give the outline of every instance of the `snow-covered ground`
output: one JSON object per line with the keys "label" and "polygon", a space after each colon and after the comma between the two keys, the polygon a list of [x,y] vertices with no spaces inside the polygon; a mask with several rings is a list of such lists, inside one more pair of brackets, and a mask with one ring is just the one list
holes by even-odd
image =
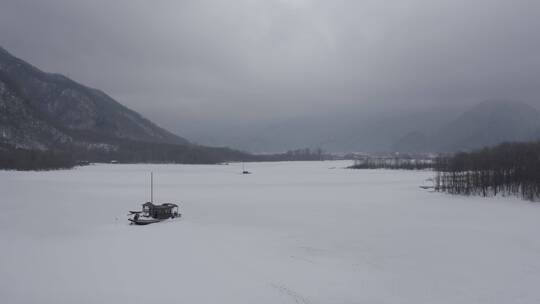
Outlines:
{"label": "snow-covered ground", "polygon": [[[292,162],[288,163],[258,163],[246,165],[253,175],[240,175],[241,164],[219,165],[98,165],[64,171],[48,172],[0,172],[0,302],[5,303],[348,303],[540,303],[540,205],[512,199],[490,199],[453,196],[423,190],[418,187],[432,173],[420,172],[340,169],[350,162]],[[128,210],[137,210],[149,196],[149,171],[154,171],[156,202],[180,202],[183,219],[145,226],[129,226],[126,216]]]}

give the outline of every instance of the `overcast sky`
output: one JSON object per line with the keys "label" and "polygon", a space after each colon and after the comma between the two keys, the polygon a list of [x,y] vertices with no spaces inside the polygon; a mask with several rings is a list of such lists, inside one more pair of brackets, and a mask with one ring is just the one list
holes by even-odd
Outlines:
{"label": "overcast sky", "polygon": [[139,111],[161,124],[176,131],[183,122],[204,124],[249,119],[264,120],[302,113],[321,113],[331,108],[358,109],[374,105],[389,108],[465,104],[493,98],[509,98],[534,103],[540,94],[540,1],[500,0],[401,0],[397,1],[363,0],[342,1],[338,0],[236,0],[232,1],[128,0],[1,0],[0,5],[0,44],[15,55],[49,72],[59,72],[87,85],[101,89],[122,103]]}

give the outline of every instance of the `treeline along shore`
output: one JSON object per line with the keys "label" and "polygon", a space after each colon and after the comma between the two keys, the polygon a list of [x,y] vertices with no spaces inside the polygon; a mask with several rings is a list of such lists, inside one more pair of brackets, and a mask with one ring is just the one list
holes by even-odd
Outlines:
{"label": "treeline along shore", "polygon": [[160,163],[183,164],[215,164],[239,161],[245,162],[264,161],[302,161],[332,159],[333,155],[325,154],[321,149],[305,149],[291,150],[284,153],[266,154],[262,155],[252,154],[224,147],[209,147],[192,144],[180,145],[174,144],[152,143],[125,140],[120,143],[78,146],[74,145],[64,146],[58,146],[53,149],[45,150],[32,150],[13,147],[9,145],[0,143],[0,170],[32,170],[36,171],[62,169],[69,169],[79,165],[85,165],[91,163]]}
{"label": "treeline along shore", "polygon": [[434,182],[435,190],[454,194],[492,196],[498,195],[509,196],[518,196],[526,200],[538,201],[540,197],[540,141],[525,143],[504,143],[496,146],[467,153],[463,152],[448,156],[442,156],[437,158],[434,164],[435,175]]}
{"label": "treeline along shore", "polygon": [[358,157],[354,158],[354,165],[347,167],[350,169],[369,169],[414,170],[432,170],[434,162],[432,158],[427,157],[423,156],[413,156],[407,155],[401,156],[395,155],[393,156],[368,156]]}

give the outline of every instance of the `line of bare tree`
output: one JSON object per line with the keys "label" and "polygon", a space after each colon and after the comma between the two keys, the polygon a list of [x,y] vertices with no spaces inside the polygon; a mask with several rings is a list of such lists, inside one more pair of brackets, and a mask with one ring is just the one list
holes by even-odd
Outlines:
{"label": "line of bare tree", "polygon": [[451,156],[442,156],[436,159],[434,166],[436,173],[434,181],[435,190],[456,194],[490,196],[498,195],[509,196],[518,196],[526,200],[537,201],[540,197],[540,141],[527,143],[504,143],[497,146],[466,153],[462,152]]}
{"label": "line of bare tree", "polygon": [[433,168],[433,163],[431,159],[400,158],[396,157],[368,157],[361,159],[356,159],[354,165],[347,167],[353,169],[388,169],[411,170],[425,170]]}

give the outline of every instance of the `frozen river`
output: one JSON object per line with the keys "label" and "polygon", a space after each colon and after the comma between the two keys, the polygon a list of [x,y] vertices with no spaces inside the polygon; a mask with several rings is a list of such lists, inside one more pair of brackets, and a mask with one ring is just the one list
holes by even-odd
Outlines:
{"label": "frozen river", "polygon": [[[216,165],[94,165],[65,171],[43,172],[16,172],[0,171],[0,300],[5,303],[356,303],[540,303],[540,205],[512,199],[451,196],[422,190],[418,186],[433,173],[425,172],[341,169],[350,162],[291,162],[287,163],[249,163],[246,167],[255,174],[241,175],[241,164]],[[180,203],[182,220],[145,226],[129,226],[126,211],[140,209],[141,204],[149,199],[149,171],[154,171],[155,201]]]}

